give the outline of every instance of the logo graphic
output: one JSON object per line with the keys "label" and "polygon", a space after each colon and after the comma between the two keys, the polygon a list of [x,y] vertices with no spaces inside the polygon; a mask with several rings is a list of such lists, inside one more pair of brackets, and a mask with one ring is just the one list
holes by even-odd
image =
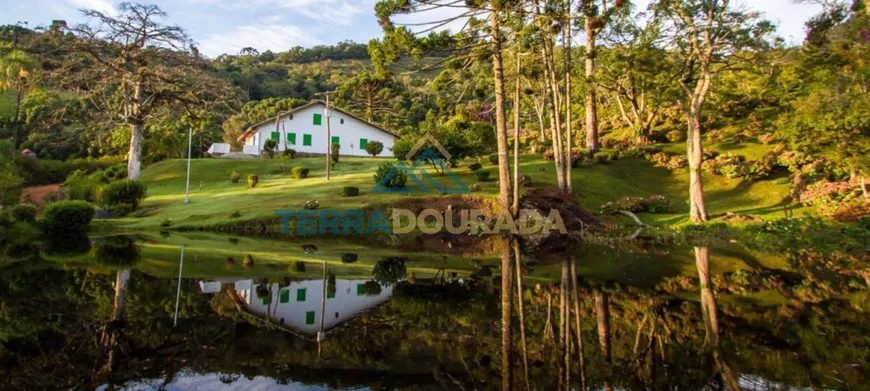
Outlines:
{"label": "logo graphic", "polygon": [[[431,134],[427,133],[411,150],[406,156],[406,160],[414,162],[409,166],[402,160],[373,188],[372,193],[397,193],[404,194],[415,193],[460,194],[471,193],[471,191],[450,168],[450,162],[451,156],[446,150]],[[393,188],[386,185],[402,172],[416,187]],[[440,182],[433,177],[425,168],[430,166],[433,168],[440,167],[444,179]],[[428,143],[432,145],[420,151]],[[447,181],[447,185],[441,183]],[[419,156],[415,158],[419,151]]]}

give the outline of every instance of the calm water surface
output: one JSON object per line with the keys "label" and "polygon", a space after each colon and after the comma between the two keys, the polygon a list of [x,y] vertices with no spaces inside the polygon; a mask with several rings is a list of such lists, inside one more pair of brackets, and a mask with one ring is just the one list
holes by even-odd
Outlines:
{"label": "calm water surface", "polygon": [[[509,242],[470,255],[427,254],[338,242],[310,243],[176,233],[160,236],[69,238],[55,242],[21,243],[6,252],[0,264],[0,389],[19,390],[85,389],[108,390],[506,390],[581,390],[726,389],[765,390],[818,389],[853,390],[870,389],[870,309],[866,281],[831,272],[813,273],[790,266],[784,256],[751,252],[732,245],[704,247],[658,246],[653,245],[608,247],[585,245],[562,254],[527,254]],[[503,280],[500,266],[504,262],[515,270]]]}

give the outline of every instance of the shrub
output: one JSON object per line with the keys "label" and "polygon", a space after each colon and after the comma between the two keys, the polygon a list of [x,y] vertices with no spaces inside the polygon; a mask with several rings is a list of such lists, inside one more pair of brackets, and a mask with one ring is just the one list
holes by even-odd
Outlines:
{"label": "shrub", "polygon": [[406,272],[407,270],[405,265],[406,259],[399,257],[389,257],[379,261],[378,261],[373,270],[373,280],[384,286],[389,287],[406,277]]}
{"label": "shrub", "polygon": [[686,157],[682,155],[663,152],[656,152],[647,156],[647,159],[654,163],[657,166],[666,168],[670,170],[674,170],[687,167],[689,165]]}
{"label": "shrub", "polygon": [[482,169],[482,164],[481,164],[478,162],[473,162],[469,167],[470,170],[473,171],[477,171],[481,169]]}
{"label": "shrub", "polygon": [[123,203],[119,203],[121,204],[116,204],[104,206],[104,209],[108,211],[115,216],[125,216],[135,211],[136,207],[131,204]]}
{"label": "shrub", "polygon": [[490,176],[490,172],[488,171],[476,171],[475,174],[476,177],[479,182],[484,182],[488,181]]}
{"label": "shrub", "polygon": [[775,134],[771,133],[768,133],[758,136],[758,141],[764,145],[768,145],[776,141],[777,138],[776,138]]}
{"label": "shrub", "polygon": [[11,215],[16,221],[25,222],[30,222],[34,221],[38,212],[38,208],[36,206],[29,204],[21,204],[14,206],[11,210]]}
{"label": "shrub", "polygon": [[360,188],[356,187],[347,186],[342,188],[342,193],[340,194],[344,197],[354,197],[359,195],[359,189]]}
{"label": "shrub", "polygon": [[519,186],[524,187],[530,186],[532,184],[532,180],[531,177],[525,174],[521,174],[518,176],[518,180]]}
{"label": "shrub", "polygon": [[131,238],[122,236],[113,236],[99,240],[95,246],[94,257],[99,264],[107,266],[122,267],[130,266],[136,264],[140,259],[140,249]]}
{"label": "shrub", "polygon": [[318,209],[320,205],[318,200],[307,200],[303,206],[304,209],[309,210],[313,210]]}
{"label": "shrub", "polygon": [[614,161],[618,159],[615,153],[607,152],[598,152],[593,155],[594,160],[599,164],[603,164],[610,161]]}
{"label": "shrub", "polygon": [[293,176],[297,179],[303,179],[308,177],[310,170],[308,167],[304,166],[294,166],[291,171]]}
{"label": "shrub", "polygon": [[288,148],[287,148],[283,151],[283,155],[290,158],[291,159],[295,159],[297,153],[294,149]]}
{"label": "shrub", "polygon": [[82,201],[60,201],[50,205],[44,210],[43,217],[44,230],[49,233],[53,233],[82,232],[87,230],[88,226],[95,214],[93,206],[89,203]]}
{"label": "shrub", "polygon": [[259,181],[259,179],[258,175],[254,174],[250,174],[247,179],[248,186],[251,188],[255,188],[257,185]]}
{"label": "shrub", "polygon": [[276,140],[271,139],[267,139],[264,143],[263,148],[263,152],[269,156],[270,158],[274,157],[276,149],[278,145]]}
{"label": "shrub", "polygon": [[665,197],[661,195],[654,195],[646,198],[640,197],[624,197],[612,202],[602,205],[601,210],[602,214],[614,214],[621,210],[636,213],[646,212],[655,214],[660,213],[671,213],[673,210],[670,201]]}
{"label": "shrub", "polygon": [[[377,170],[376,174],[374,176],[374,181],[378,184],[388,188],[404,188],[407,180],[407,174],[401,170],[395,170],[395,165],[388,162],[380,165]],[[388,181],[388,176],[392,174],[392,176]]]}
{"label": "shrub", "polygon": [[332,143],[331,145],[330,158],[333,163],[338,163],[340,155],[339,154],[340,148],[340,144],[336,143]]}
{"label": "shrub", "polygon": [[374,157],[380,154],[383,150],[384,146],[381,142],[375,141],[369,141],[366,146],[365,149],[367,153]]}
{"label": "shrub", "polygon": [[488,158],[491,164],[496,165],[499,163],[499,158],[498,154],[490,154]]}
{"label": "shrub", "polygon": [[243,261],[243,267],[248,268],[250,268],[254,266],[254,261],[253,257],[249,254],[245,254]]}
{"label": "shrub", "polygon": [[475,183],[470,186],[470,190],[473,192],[476,192],[481,190],[481,184],[479,183]]}
{"label": "shrub", "polygon": [[231,218],[238,218],[242,216],[242,213],[239,211],[237,210],[233,212],[230,215]]}
{"label": "shrub", "polygon": [[101,193],[100,197],[102,205],[108,209],[113,206],[118,205],[129,205],[129,208],[122,208],[118,210],[122,211],[130,209],[125,213],[119,215],[123,215],[136,210],[139,206],[142,200],[146,197],[147,189],[146,185],[141,180],[122,180],[110,184],[105,187]]}
{"label": "shrub", "polygon": [[358,259],[358,254],[354,253],[343,253],[341,259],[342,263],[353,263],[357,261]]}
{"label": "shrub", "polygon": [[170,219],[166,219],[162,221],[160,225],[161,228],[167,228],[171,226],[172,224],[172,220]]}
{"label": "shrub", "polygon": [[665,136],[667,140],[673,143],[674,142],[682,142],[686,141],[687,137],[686,132],[683,130],[676,129],[668,132]]}
{"label": "shrub", "polygon": [[70,175],[63,184],[64,189],[69,199],[76,200],[81,200],[91,202],[96,201],[97,195],[101,190],[103,183],[108,183],[108,180],[102,181],[102,175],[88,174],[83,170],[77,170]]}
{"label": "shrub", "polygon": [[300,273],[304,273],[306,270],[306,263],[302,261],[295,261],[294,264],[294,271]]}
{"label": "shrub", "polygon": [[234,170],[230,176],[230,178],[232,183],[238,183],[240,180],[242,176],[241,174],[235,171]]}
{"label": "shrub", "polygon": [[379,295],[382,291],[381,284],[373,280],[369,280],[364,285],[364,294],[367,296],[375,296]]}

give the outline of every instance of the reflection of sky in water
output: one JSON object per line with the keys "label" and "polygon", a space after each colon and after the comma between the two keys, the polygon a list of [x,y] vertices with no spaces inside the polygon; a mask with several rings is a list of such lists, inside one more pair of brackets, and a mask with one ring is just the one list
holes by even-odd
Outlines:
{"label": "reflection of sky in water", "polygon": [[[202,391],[206,390],[245,391],[271,391],[275,390],[288,391],[314,391],[337,390],[323,386],[305,385],[297,383],[279,384],[275,380],[260,376],[255,377],[250,380],[240,375],[230,384],[224,384],[219,373],[200,374],[187,372],[179,372],[170,384],[163,386],[164,379],[154,379],[127,383],[114,389],[120,390],[139,391]],[[96,388],[97,391],[104,391],[109,388],[105,385]],[[344,390],[366,390],[369,388],[345,388]]]}
{"label": "reflection of sky in water", "polygon": [[[321,303],[324,292],[324,280],[293,281],[287,286],[281,287],[276,283],[261,286],[250,279],[233,281],[234,289],[246,306],[248,310],[262,318],[268,318],[272,322],[306,334],[314,335],[319,331],[321,318]],[[324,330],[332,328],[364,311],[387,301],[392,292],[392,287],[383,287],[379,293],[374,295],[367,294],[365,287],[367,280],[335,280],[335,292],[326,292]],[[203,293],[219,293],[221,281],[203,281],[199,283]],[[269,292],[265,297],[257,294],[258,289],[268,288]]]}

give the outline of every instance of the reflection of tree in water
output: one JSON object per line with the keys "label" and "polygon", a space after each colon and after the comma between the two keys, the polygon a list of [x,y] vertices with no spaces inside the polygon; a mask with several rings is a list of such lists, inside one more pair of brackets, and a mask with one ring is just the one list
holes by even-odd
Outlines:
{"label": "reflection of tree in water", "polygon": [[96,261],[100,264],[106,266],[132,266],[139,262],[140,258],[140,250],[132,238],[121,236],[114,236],[98,239],[95,244],[95,251],[94,256]]}
{"label": "reflection of tree in water", "polygon": [[[524,363],[528,361],[529,389],[579,388],[584,379],[588,389],[640,389],[731,387],[723,372],[738,367],[744,373],[794,386],[828,388],[867,384],[867,375],[861,371],[868,361],[869,333],[865,309],[837,299],[804,306],[793,302],[785,315],[779,307],[759,307],[710,295],[718,311],[698,311],[698,303],[650,290],[575,278],[577,265],[569,259],[566,307],[569,330],[551,341],[544,341],[548,293],[555,294],[553,328],[566,325],[559,318],[559,285],[532,287],[525,276],[513,275],[514,287],[507,296],[520,296],[514,301],[509,356],[504,355],[502,311],[498,304],[505,298],[499,284],[484,281],[474,288],[452,283],[436,284],[418,276],[417,284],[397,283],[390,302],[354,319],[324,341],[326,353],[318,370],[315,344],[309,339],[298,338],[232,317],[236,312],[225,293],[209,296],[189,291],[196,288],[183,284],[182,319],[176,329],[171,328],[176,279],[161,279],[131,270],[122,306],[115,306],[119,273],[109,275],[79,270],[26,271],[1,268],[0,289],[0,335],[6,353],[0,360],[10,375],[0,381],[0,389],[94,388],[106,382],[107,375],[92,374],[106,363],[106,352],[92,342],[100,340],[102,324],[122,312],[125,325],[111,376],[113,384],[136,379],[170,379],[183,367],[195,372],[227,374],[221,380],[236,381],[242,377],[269,376],[284,382],[306,382],[339,388],[382,387],[480,389],[504,387],[506,369],[513,372],[511,388],[526,389]],[[596,295],[607,298],[608,349],[601,350]],[[571,352],[569,366],[563,354],[553,355],[553,346],[569,335],[571,342],[556,352]],[[741,351],[726,364],[721,352]],[[585,357],[585,377],[581,377],[579,357]],[[612,366],[607,366],[602,356],[609,349]],[[578,320],[581,326],[582,355],[577,338]],[[523,297],[523,316],[519,317],[519,297]],[[516,253],[509,253],[516,271]],[[525,332],[525,350],[519,338]],[[829,379],[835,369],[837,380]]]}
{"label": "reflection of tree in water", "polygon": [[388,257],[377,262],[373,270],[373,279],[382,285],[382,286],[389,287],[406,278],[407,272],[405,264],[407,260],[406,258],[396,257]]}
{"label": "reflection of tree in water", "polygon": [[741,390],[737,377],[731,369],[723,356],[720,346],[720,329],[716,301],[713,291],[712,282],[709,267],[709,249],[706,247],[695,247],[694,250],[696,262],[696,267],[699,273],[700,285],[700,298],[707,339],[713,358],[727,389],[731,391],[736,391]]}

